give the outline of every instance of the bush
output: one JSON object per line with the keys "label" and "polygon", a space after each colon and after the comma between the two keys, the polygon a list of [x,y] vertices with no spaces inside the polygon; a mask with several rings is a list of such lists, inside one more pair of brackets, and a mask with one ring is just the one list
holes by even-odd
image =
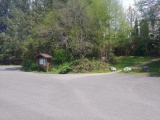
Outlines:
{"label": "bush", "polygon": [[94,70],[106,69],[104,68],[106,68],[106,64],[104,64],[100,61],[92,60],[84,59],[80,59],[82,60],[77,60],[73,62],[72,63],[72,72],[75,73],[79,73],[90,72]]}
{"label": "bush", "polygon": [[38,69],[38,66],[34,61],[30,60],[27,60],[23,61],[22,65],[22,69],[25,71],[34,71]]}
{"label": "bush", "polygon": [[60,72],[58,71],[58,67],[56,67],[52,65],[49,70],[50,72],[58,74],[56,73]]}
{"label": "bush", "polygon": [[118,60],[116,56],[112,53],[109,58],[108,62],[111,64],[115,64],[118,63]]}
{"label": "bush", "polygon": [[71,67],[69,63],[66,63],[59,66],[59,72],[57,73],[61,74],[65,74],[70,72],[71,71]]}
{"label": "bush", "polygon": [[72,61],[72,72],[77,73],[82,73],[87,71],[91,71],[93,68],[91,62],[87,59],[83,59],[79,60],[75,60],[73,63]]}
{"label": "bush", "polygon": [[95,71],[96,70],[104,69],[108,66],[106,66],[107,64],[106,63],[102,63],[102,61],[92,60],[92,64]]}
{"label": "bush", "polygon": [[72,54],[68,51],[64,49],[58,49],[54,51],[54,58],[53,59],[54,63],[58,64],[62,64],[66,62],[70,62],[74,59],[73,58]]}
{"label": "bush", "polygon": [[72,62],[68,63],[65,63],[58,66],[59,65],[52,65],[50,69],[50,70],[52,73],[65,74],[70,72],[75,73],[82,73],[94,71],[105,69],[107,65],[106,63],[102,63],[102,61],[93,60],[85,59],[79,59],[81,60],[76,60]]}
{"label": "bush", "polygon": [[1,54],[0,55],[0,64],[4,63],[3,62],[3,56],[5,55]]}

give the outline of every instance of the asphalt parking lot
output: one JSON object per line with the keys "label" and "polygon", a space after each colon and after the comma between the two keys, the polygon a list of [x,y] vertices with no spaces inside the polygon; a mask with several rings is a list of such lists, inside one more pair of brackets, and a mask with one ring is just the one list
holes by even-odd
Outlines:
{"label": "asphalt parking lot", "polygon": [[52,74],[41,74],[35,73],[23,72],[19,70],[19,66],[0,66],[0,120],[160,120],[160,77],[153,77],[148,75],[132,74],[109,73],[105,74],[68,74],[64,75]]}

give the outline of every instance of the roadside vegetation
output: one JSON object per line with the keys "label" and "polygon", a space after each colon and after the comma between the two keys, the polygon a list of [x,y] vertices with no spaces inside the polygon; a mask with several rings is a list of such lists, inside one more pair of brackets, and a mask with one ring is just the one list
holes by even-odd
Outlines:
{"label": "roadside vegetation", "polygon": [[153,74],[157,75],[155,74],[160,75],[160,61],[155,61],[153,62],[152,62],[148,64],[145,64],[151,68],[149,72],[147,73],[151,74],[155,75]]}
{"label": "roadside vegetation", "polygon": [[[133,56],[120,56],[118,57],[113,58],[116,59],[116,62],[112,63],[102,62],[101,60],[89,59],[86,58],[72,61],[68,62],[60,63],[59,64],[53,61],[55,60],[54,58],[48,73],[51,74],[60,74],[77,73],[104,73],[111,72],[109,68],[111,66],[115,67],[117,70],[118,71],[122,71],[123,73],[138,73],[153,74],[159,75],[160,73],[160,61],[155,61],[144,65],[146,66],[149,66],[150,70],[151,71],[145,72],[142,71],[142,66],[145,66],[143,65],[141,65],[142,63],[150,61],[153,59],[155,59],[155,57],[151,57]],[[24,63],[23,64],[23,70],[26,71],[31,71],[38,72],[38,67],[35,61],[28,61]],[[137,65],[140,67],[137,67],[130,72],[124,72],[123,69],[123,68],[128,67],[132,67],[136,66]],[[45,67],[40,69],[40,73],[45,73]],[[61,57],[59,61],[63,61],[61,58],[63,57]]]}
{"label": "roadside vegetation", "polygon": [[[53,56],[52,65],[49,72],[56,73],[77,73],[100,72],[107,72],[110,65],[117,67],[118,70],[127,66],[131,66],[150,59],[151,58],[146,56],[160,56],[160,31],[159,10],[160,12],[159,4],[159,0],[140,0],[133,6],[128,6],[124,9],[120,0],[0,0],[0,64],[5,65],[11,64],[18,65],[22,64],[24,71],[34,71],[37,69],[37,65],[33,57],[40,53],[45,53]],[[107,58],[105,62],[100,61],[103,57]],[[116,57],[118,56],[126,56],[124,57]],[[135,56],[133,57],[125,57],[127,56]],[[45,71],[42,67],[41,71]]]}
{"label": "roadside vegetation", "polygon": [[102,61],[97,60],[81,59],[80,60],[76,60],[72,62],[68,63],[65,63],[61,65],[56,66],[54,65],[51,66],[51,68],[50,72],[53,73],[58,73],[62,74],[69,73],[90,73],[95,71],[99,72],[97,71],[101,72],[99,71],[108,72],[106,71],[107,67],[107,64],[105,63],[100,62]]}
{"label": "roadside vegetation", "polygon": [[136,69],[130,73],[140,73],[152,75],[156,75],[160,76],[160,61],[153,61],[153,62],[146,64],[145,65],[145,66],[149,66],[150,70],[147,72],[142,71],[142,66],[141,66],[137,69]]}
{"label": "roadside vegetation", "polygon": [[146,57],[142,56],[144,57],[140,56],[119,56],[121,57],[117,57],[118,61],[115,65],[114,63],[113,66],[120,70],[121,70],[125,67],[130,67],[134,66],[138,64],[140,64],[144,62],[147,62],[155,58],[153,57]]}

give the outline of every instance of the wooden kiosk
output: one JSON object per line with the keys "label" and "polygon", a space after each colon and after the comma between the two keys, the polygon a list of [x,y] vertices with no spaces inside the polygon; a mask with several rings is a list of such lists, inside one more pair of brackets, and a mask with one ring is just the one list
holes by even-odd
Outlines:
{"label": "wooden kiosk", "polygon": [[46,71],[47,73],[51,62],[52,56],[51,56],[47,54],[41,53],[37,55],[34,57],[37,61],[38,63],[38,69],[40,72],[40,67],[46,67]]}

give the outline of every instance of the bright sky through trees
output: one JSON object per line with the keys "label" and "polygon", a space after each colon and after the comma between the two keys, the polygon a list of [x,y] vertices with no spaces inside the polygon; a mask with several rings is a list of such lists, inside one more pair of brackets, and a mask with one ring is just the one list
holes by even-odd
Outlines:
{"label": "bright sky through trees", "polygon": [[125,7],[131,5],[133,5],[134,1],[135,0],[121,0],[123,3],[124,8]]}

